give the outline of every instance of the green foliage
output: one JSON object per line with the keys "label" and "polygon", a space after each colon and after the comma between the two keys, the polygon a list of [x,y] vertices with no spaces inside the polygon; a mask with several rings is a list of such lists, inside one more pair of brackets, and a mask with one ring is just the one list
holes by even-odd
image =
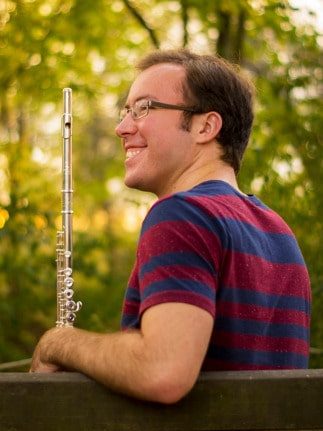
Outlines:
{"label": "green foliage", "polygon": [[[124,1],[54,0],[7,0],[0,10],[0,313],[0,362],[17,359],[30,355],[39,335],[55,322],[55,234],[60,225],[60,165],[61,149],[59,131],[62,87],[72,87],[74,96],[74,272],[76,297],[85,303],[77,324],[90,329],[103,331],[117,328],[124,289],[133,263],[140,220],[153,199],[149,196],[126,190],[122,185],[123,155],[114,131],[118,108],[134,76],[133,65],[136,59],[156,46],[164,48],[186,46],[201,52],[218,53],[239,63],[255,82],[257,90],[255,126],[239,180],[243,190],[256,193],[287,220],[296,233],[310,272],[313,290],[312,346],[323,350],[323,321],[320,311],[323,305],[323,265],[319,258],[323,252],[321,240],[323,199],[320,188],[323,181],[321,128],[323,112],[322,105],[323,56],[317,32],[303,17],[297,21],[298,12],[285,0],[218,0],[152,0]],[[311,362],[312,367],[323,367],[323,356],[314,349]]]}

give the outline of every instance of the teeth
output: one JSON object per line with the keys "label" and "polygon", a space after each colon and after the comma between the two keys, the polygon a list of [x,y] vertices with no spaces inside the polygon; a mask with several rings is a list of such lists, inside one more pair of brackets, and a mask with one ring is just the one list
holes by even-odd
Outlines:
{"label": "teeth", "polygon": [[126,159],[127,159],[131,158],[135,156],[141,152],[141,150],[129,150],[131,149],[127,150],[126,155]]}

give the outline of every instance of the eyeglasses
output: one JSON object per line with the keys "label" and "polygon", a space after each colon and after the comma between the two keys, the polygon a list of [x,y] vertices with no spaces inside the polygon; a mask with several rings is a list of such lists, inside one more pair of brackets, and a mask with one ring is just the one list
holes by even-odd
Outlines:
{"label": "eyeglasses", "polygon": [[195,113],[199,112],[196,109],[180,105],[168,104],[152,100],[141,100],[136,102],[132,107],[124,107],[120,112],[120,117],[119,115],[120,123],[124,119],[127,114],[130,113],[133,120],[136,120],[144,117],[148,115],[150,109],[161,109],[180,110]]}

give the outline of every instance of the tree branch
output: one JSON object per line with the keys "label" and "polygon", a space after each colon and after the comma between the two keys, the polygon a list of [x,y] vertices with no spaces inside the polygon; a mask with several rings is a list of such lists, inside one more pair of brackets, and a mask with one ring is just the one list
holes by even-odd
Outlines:
{"label": "tree branch", "polygon": [[217,53],[221,56],[227,59],[230,59],[230,40],[231,18],[231,14],[220,10],[217,14],[218,18],[218,28],[219,34],[217,42]]}
{"label": "tree branch", "polygon": [[146,31],[147,31],[153,45],[159,50],[160,44],[154,31],[144,19],[137,10],[129,1],[130,0],[123,0],[123,1],[125,5],[133,16]]}
{"label": "tree branch", "polygon": [[235,38],[235,42],[233,52],[233,60],[241,64],[243,60],[243,51],[245,32],[246,11],[242,8],[239,13],[238,20],[237,30]]}
{"label": "tree branch", "polygon": [[188,23],[188,4],[187,0],[181,0],[181,15],[182,19],[183,37],[182,46],[185,48],[188,42],[188,31],[187,27]]}

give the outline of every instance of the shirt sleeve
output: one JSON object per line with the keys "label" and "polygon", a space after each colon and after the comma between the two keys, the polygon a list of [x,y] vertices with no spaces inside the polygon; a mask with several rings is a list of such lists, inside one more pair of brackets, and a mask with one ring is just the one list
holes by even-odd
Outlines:
{"label": "shirt sleeve", "polygon": [[174,195],[156,203],[149,212],[143,224],[138,247],[137,260],[139,272],[140,308],[140,315],[149,307],[162,303],[171,302],[189,303],[204,309],[215,317],[215,301],[218,282],[218,270],[221,259],[222,249],[219,236],[214,229],[210,217],[197,206],[178,195]]}

